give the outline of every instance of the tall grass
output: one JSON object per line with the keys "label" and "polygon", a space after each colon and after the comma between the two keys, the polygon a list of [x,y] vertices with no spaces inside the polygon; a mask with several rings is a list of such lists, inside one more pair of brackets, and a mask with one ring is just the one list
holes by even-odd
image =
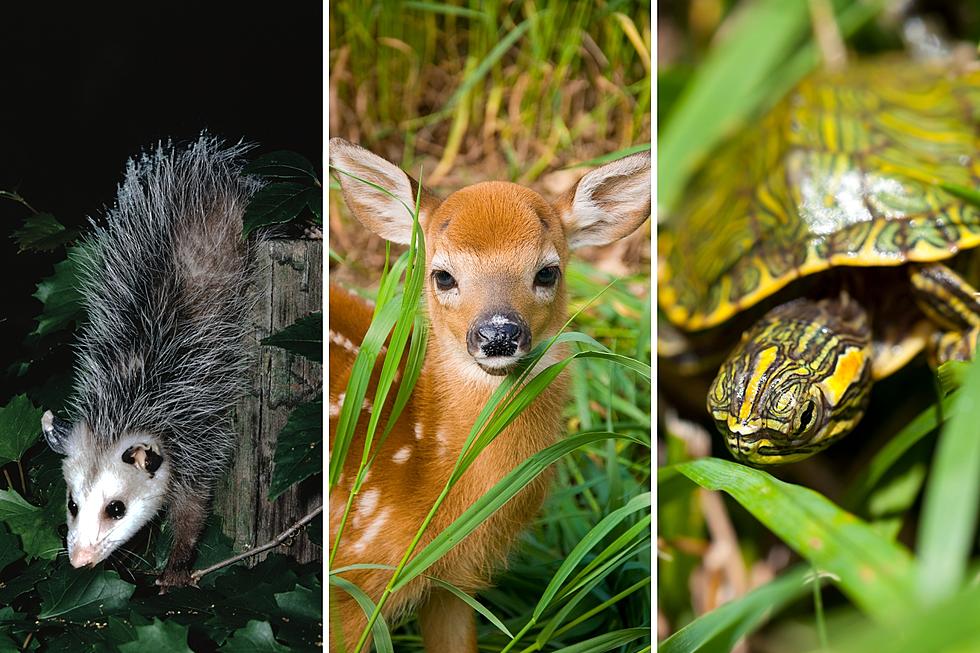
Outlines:
{"label": "tall grass", "polygon": [[[583,651],[599,651],[630,644],[630,651],[649,650],[650,511],[649,476],[650,413],[649,400],[649,297],[640,300],[632,289],[618,287],[583,263],[567,270],[577,316],[582,324],[607,324],[606,345],[582,333],[565,331],[536,347],[522,366],[503,381],[477,418],[452,473],[376,603],[343,577],[344,569],[330,569],[331,587],[354,595],[369,619],[355,650],[362,650],[370,631],[378,651],[421,649],[412,625],[394,635],[380,615],[390,597],[420,575],[550,465],[559,462],[559,489],[550,499],[543,519],[526,535],[514,568],[484,597],[474,599],[439,578],[432,580],[471,604],[484,619],[479,641],[505,651],[545,651],[572,645]],[[345,502],[345,513],[331,547],[331,562],[343,538],[344,526],[358,489],[419,375],[425,352],[426,322],[418,307],[425,265],[423,240],[415,207],[412,245],[382,276],[375,315],[351,372],[332,445],[329,478],[332,487],[338,482],[372,371],[379,364],[381,370],[356,480]],[[567,413],[568,436],[520,464],[443,531],[419,547],[438,508],[465,471],[504,428],[571,364],[576,400]],[[378,421],[407,342],[410,352],[388,424]],[[562,343],[572,344],[577,351],[533,375],[531,371],[549,348]],[[533,592],[527,589],[528,578],[536,578]],[[389,343],[382,359],[380,352],[385,341]],[[647,284],[643,276],[630,281]]]}
{"label": "tall grass", "polygon": [[429,178],[435,185],[461,163],[501,161],[510,179],[527,183],[539,177],[546,169],[649,140],[651,40],[649,3],[636,1],[543,0],[536,2],[509,0],[477,0],[446,2],[420,2],[393,0],[331,2],[330,37],[331,134],[354,140],[388,157],[410,163],[423,154],[439,159]]}

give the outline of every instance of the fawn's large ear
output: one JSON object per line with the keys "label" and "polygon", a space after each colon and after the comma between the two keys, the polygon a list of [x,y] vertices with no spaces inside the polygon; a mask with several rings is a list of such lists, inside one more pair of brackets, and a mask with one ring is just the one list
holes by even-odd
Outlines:
{"label": "fawn's large ear", "polygon": [[[329,143],[329,159],[341,186],[346,203],[356,218],[367,228],[383,238],[395,243],[408,244],[411,239],[413,216],[419,186],[416,181],[395,165],[365,149],[340,138],[332,138]],[[420,226],[424,227],[429,216],[439,204],[438,199],[423,187],[419,215]],[[360,180],[364,180],[387,190],[390,195]]]}
{"label": "fawn's large ear", "polygon": [[645,151],[616,160],[592,171],[581,178],[577,185],[555,203],[562,219],[570,248],[608,244],[628,235],[638,228],[651,215],[651,151]]}

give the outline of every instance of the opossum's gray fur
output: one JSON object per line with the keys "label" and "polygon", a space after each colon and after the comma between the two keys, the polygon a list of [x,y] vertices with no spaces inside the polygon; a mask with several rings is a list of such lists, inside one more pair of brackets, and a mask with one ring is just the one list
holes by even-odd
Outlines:
{"label": "opossum's gray fur", "polygon": [[227,147],[213,137],[204,136],[183,150],[167,144],[128,163],[124,183],[119,187],[117,203],[85,243],[92,256],[84,266],[80,287],[88,317],[79,338],[74,397],[70,404],[73,419],[86,423],[98,450],[105,451],[126,433],[157,434],[166,444],[164,455],[170,457],[174,487],[210,491],[231,452],[234,438],[228,422],[228,409],[242,393],[249,359],[246,335],[248,252],[242,237],[242,216],[249,198],[262,184],[242,174],[243,145]]}

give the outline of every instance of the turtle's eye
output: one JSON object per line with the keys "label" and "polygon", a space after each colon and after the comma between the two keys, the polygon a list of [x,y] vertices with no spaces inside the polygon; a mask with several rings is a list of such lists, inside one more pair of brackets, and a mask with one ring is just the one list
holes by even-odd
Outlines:
{"label": "turtle's eye", "polygon": [[76,517],[78,513],[78,507],[76,503],[75,503],[71,494],[69,494],[67,506],[69,512],[72,517]]}
{"label": "turtle's eye", "polygon": [[432,277],[437,287],[441,291],[447,291],[457,287],[457,282],[453,276],[444,270],[434,270],[432,273]]}
{"label": "turtle's eye", "polygon": [[537,272],[534,281],[534,286],[545,287],[551,287],[555,285],[558,279],[560,272],[559,266],[552,265],[543,268]]}
{"label": "turtle's eye", "polygon": [[126,514],[126,505],[121,501],[115,500],[106,505],[105,510],[105,515],[109,518],[116,520],[120,519]]}
{"label": "turtle's eye", "polygon": [[798,433],[802,434],[809,430],[813,426],[816,421],[817,411],[817,405],[815,401],[810,399],[805,402],[802,412],[801,410],[798,426]]}

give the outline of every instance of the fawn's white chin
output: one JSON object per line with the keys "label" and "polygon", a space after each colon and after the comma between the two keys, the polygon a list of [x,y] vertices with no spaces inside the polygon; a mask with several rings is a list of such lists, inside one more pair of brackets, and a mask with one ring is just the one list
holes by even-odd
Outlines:
{"label": "fawn's white chin", "polygon": [[474,358],[475,361],[485,373],[495,376],[501,376],[505,375],[515,368],[517,364],[521,359],[521,356],[494,356],[496,357]]}

